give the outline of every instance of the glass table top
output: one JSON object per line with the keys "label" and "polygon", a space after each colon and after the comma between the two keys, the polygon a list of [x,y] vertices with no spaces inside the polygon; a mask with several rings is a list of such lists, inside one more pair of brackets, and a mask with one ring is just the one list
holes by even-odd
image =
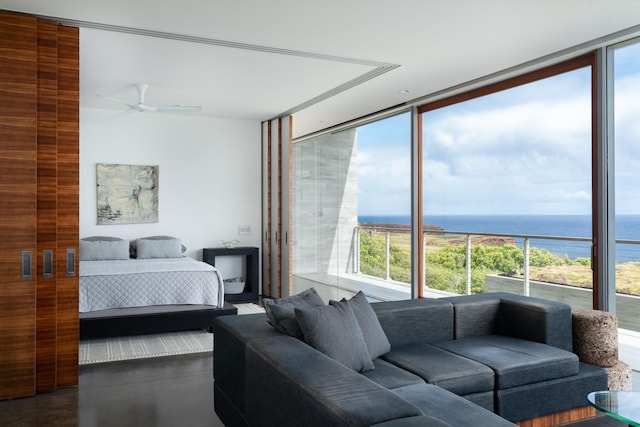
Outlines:
{"label": "glass table top", "polygon": [[619,420],[627,423],[631,426],[640,427],[640,392],[620,391],[596,391],[588,394],[587,398],[590,404],[598,410],[603,412],[608,415]]}

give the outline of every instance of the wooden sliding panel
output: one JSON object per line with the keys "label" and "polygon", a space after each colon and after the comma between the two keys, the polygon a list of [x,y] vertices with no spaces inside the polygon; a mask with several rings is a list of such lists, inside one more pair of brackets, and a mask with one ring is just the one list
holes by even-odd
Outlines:
{"label": "wooden sliding panel", "polygon": [[[58,142],[57,201],[57,252],[56,256],[57,284],[57,386],[61,387],[78,384],[78,351],[79,329],[78,317],[79,301],[78,275],[79,215],[79,29],[59,25],[58,30],[58,125],[57,132]],[[75,251],[75,258],[69,255],[69,251]]]}
{"label": "wooden sliding panel", "polygon": [[263,180],[266,184],[263,188],[263,204],[267,205],[263,209],[263,226],[265,230],[265,238],[263,250],[263,269],[264,295],[274,298],[286,297],[292,293],[292,233],[292,202],[292,116],[286,116],[263,123],[263,167],[264,173]]}
{"label": "wooden sliding panel", "polygon": [[261,295],[268,297],[272,297],[271,288],[271,199],[271,122],[262,122],[262,168],[263,172],[262,187],[262,199],[263,211],[262,215],[263,233],[262,258],[262,284]]}
{"label": "wooden sliding panel", "polygon": [[36,288],[37,292],[36,305],[36,392],[54,391],[56,387],[56,336],[57,330],[56,323],[57,309],[56,278],[59,273],[55,267],[57,240],[57,72],[58,65],[57,48],[57,24],[50,21],[38,20],[38,45],[37,138],[37,253],[36,257],[37,265]]}
{"label": "wooden sliding panel", "polygon": [[[36,72],[37,20],[31,17],[0,13],[0,213],[0,314],[0,400],[27,396],[35,394],[35,306],[36,204],[36,115],[37,93]],[[31,263],[25,256],[31,253]]]}

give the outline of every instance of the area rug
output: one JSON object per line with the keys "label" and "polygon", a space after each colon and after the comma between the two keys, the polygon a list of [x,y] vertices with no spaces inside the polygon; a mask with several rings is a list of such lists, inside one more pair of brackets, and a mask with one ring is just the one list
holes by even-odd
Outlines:
{"label": "area rug", "polygon": [[[213,335],[203,330],[194,330],[169,333],[155,334],[84,340],[79,342],[79,365],[83,365],[124,360],[158,357],[213,351]],[[248,303],[244,304],[234,304],[238,309],[238,314],[251,314],[264,312],[263,308],[255,304]]]}

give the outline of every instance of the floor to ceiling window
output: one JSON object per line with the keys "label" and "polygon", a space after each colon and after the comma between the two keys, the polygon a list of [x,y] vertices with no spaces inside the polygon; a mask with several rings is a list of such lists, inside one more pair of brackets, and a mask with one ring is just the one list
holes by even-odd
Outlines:
{"label": "floor to ceiling window", "polygon": [[616,240],[621,243],[616,244],[616,306],[620,327],[640,331],[640,323],[637,316],[638,298],[640,294],[640,245],[629,241],[640,241],[640,158],[638,154],[640,150],[640,103],[640,41],[636,39],[635,43],[627,43],[613,49],[614,87],[614,139],[615,161],[615,225]]}
{"label": "floor to ceiling window", "polygon": [[325,300],[347,297],[361,290],[374,300],[406,299],[410,296],[411,261],[410,228],[411,163],[410,116],[408,112],[355,127],[294,142],[293,150],[293,291],[297,292],[313,286]]}
{"label": "floor to ceiling window", "polygon": [[[604,48],[552,66],[417,106],[421,141],[411,141],[412,119],[407,112],[293,142],[293,292],[315,286],[326,299],[348,296],[361,289],[372,299],[410,298],[412,277],[424,266],[422,294],[427,297],[501,290],[563,301],[575,307],[593,308],[595,289],[611,289],[609,253],[598,253],[592,266],[591,246],[607,237],[600,227],[615,224],[616,305],[621,327],[640,331],[640,325],[633,324],[640,292],[637,286],[640,262],[640,165],[637,159],[640,109],[640,41],[611,46],[609,56],[613,61],[613,80],[606,85],[594,66]],[[595,87],[615,90],[606,94],[613,102],[614,132],[598,128],[599,98],[592,92]],[[615,160],[602,169],[601,147],[599,138],[604,134],[612,135]],[[423,215],[424,236],[411,229],[412,193],[419,200]],[[615,189],[601,188],[603,177],[614,175]],[[615,222],[607,217],[611,204],[615,204]],[[413,272],[410,260],[423,262]],[[411,152],[421,152],[419,160],[411,158]]]}
{"label": "floor to ceiling window", "polygon": [[442,103],[434,107],[421,107],[423,158],[423,198],[424,224],[436,228],[425,232],[425,296],[437,295],[443,292],[460,294],[505,291],[566,301],[576,306],[591,307],[592,270],[590,264],[592,194],[591,179],[592,128],[591,113],[591,66],[577,64],[568,71],[562,68],[506,87],[488,88],[478,95]]}

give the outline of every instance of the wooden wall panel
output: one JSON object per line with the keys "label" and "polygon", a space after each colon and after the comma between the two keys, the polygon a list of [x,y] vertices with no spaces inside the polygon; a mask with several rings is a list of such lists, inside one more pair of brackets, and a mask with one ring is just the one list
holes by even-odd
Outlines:
{"label": "wooden wall panel", "polygon": [[37,144],[37,244],[36,311],[36,392],[54,391],[56,387],[56,335],[57,331],[56,322],[57,311],[56,280],[60,272],[53,268],[53,277],[43,277],[43,251],[50,250],[54,252],[54,263],[57,244],[57,76],[58,63],[57,48],[57,24],[50,21],[38,20],[38,60]]}
{"label": "wooden wall panel", "polygon": [[58,311],[57,320],[57,372],[58,388],[77,384],[78,380],[79,300],[78,273],[79,267],[78,256],[74,259],[76,276],[66,277],[66,254],[68,249],[73,249],[78,254],[79,236],[79,32],[78,28],[58,26],[58,199],[57,234],[58,245],[57,258],[58,279],[57,304]]}
{"label": "wooden wall panel", "polygon": [[[0,399],[28,396],[35,393],[35,281],[21,279],[21,251],[30,251],[35,257],[36,245],[36,109],[37,94],[36,71],[37,22],[35,18],[0,13],[0,213],[0,234],[2,238],[0,245],[0,364]],[[35,260],[32,260],[31,267],[35,267]]]}

